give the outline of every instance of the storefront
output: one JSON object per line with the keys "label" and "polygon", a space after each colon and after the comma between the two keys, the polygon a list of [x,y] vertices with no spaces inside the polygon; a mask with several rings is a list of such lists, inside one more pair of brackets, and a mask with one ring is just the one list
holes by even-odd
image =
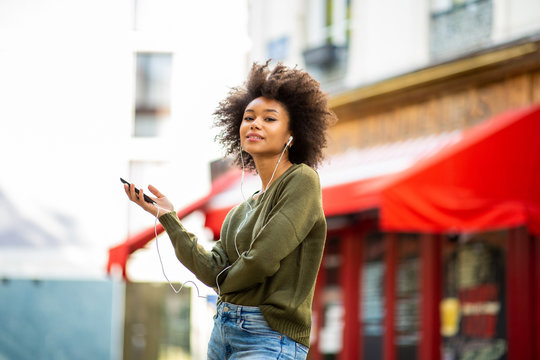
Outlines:
{"label": "storefront", "polygon": [[[537,325],[540,315],[535,305],[540,291],[540,243],[538,238],[540,221],[540,105],[497,116],[464,133],[461,140],[399,174],[391,176],[381,190],[378,211],[351,214],[347,217],[330,217],[328,244],[319,279],[315,304],[316,329],[311,359],[537,359],[540,353],[537,345],[540,341]],[[336,341],[327,343],[327,333],[333,334]]]}
{"label": "storefront", "polygon": [[[465,240],[456,237],[403,234],[382,234],[373,229],[365,231],[353,228],[329,239],[328,254],[321,269],[314,306],[317,327],[312,348],[311,359],[536,359],[537,350],[532,347],[538,340],[535,325],[539,315],[533,304],[539,286],[532,286],[535,275],[538,281],[538,272],[525,274],[534,263],[538,267],[538,241],[528,237],[524,228],[478,233]],[[534,246],[536,253],[534,261],[530,252]]]}

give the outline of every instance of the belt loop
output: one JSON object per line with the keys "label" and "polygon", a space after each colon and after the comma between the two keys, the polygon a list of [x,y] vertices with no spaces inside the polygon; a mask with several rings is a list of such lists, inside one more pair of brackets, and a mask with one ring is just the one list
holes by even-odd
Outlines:
{"label": "belt loop", "polygon": [[242,316],[241,318],[242,311],[242,307],[241,305],[237,305],[236,314],[236,324],[239,325],[242,323]]}

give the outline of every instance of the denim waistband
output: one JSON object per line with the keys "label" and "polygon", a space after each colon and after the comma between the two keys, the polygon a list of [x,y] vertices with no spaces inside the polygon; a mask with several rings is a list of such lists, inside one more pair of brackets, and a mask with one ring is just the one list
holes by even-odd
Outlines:
{"label": "denim waistband", "polygon": [[248,306],[233,304],[225,302],[221,302],[217,307],[217,311],[218,315],[227,314],[228,317],[240,317],[243,315],[258,314],[262,314],[261,310],[255,306]]}

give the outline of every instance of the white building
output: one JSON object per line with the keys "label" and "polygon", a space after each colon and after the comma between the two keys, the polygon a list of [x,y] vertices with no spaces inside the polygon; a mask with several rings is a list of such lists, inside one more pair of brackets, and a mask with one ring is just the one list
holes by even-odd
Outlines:
{"label": "white building", "polygon": [[540,2],[533,0],[419,0],[394,1],[390,0],[312,0],[276,1],[252,0],[250,4],[250,33],[253,43],[251,59],[259,61],[269,58],[289,64],[302,66],[318,77],[329,92],[341,92],[392,77],[486,48],[538,33],[540,29]]}
{"label": "white building", "polygon": [[[145,187],[150,183],[154,184],[180,208],[206,194],[210,185],[209,162],[223,156],[215,142],[212,112],[231,87],[241,83],[246,72],[247,34],[247,8],[244,0],[191,2],[171,0],[70,1],[0,0],[0,193],[0,277],[29,279],[104,279],[109,248],[123,241],[131,234],[154,225],[154,219],[127,201],[119,177]],[[154,246],[135,254],[129,264],[130,279],[137,281],[165,281]],[[178,263],[171,252],[168,240],[164,236],[159,244],[169,279],[176,282],[194,279]],[[207,236],[195,214],[186,220],[203,239]],[[193,349],[201,358],[205,358],[204,349]]]}

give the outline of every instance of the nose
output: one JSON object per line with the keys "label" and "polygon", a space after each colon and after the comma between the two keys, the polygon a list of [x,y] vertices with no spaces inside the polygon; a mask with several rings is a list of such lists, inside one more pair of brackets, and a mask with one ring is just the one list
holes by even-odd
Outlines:
{"label": "nose", "polygon": [[250,125],[250,129],[260,129],[259,118],[260,117],[256,117],[251,123]]}

